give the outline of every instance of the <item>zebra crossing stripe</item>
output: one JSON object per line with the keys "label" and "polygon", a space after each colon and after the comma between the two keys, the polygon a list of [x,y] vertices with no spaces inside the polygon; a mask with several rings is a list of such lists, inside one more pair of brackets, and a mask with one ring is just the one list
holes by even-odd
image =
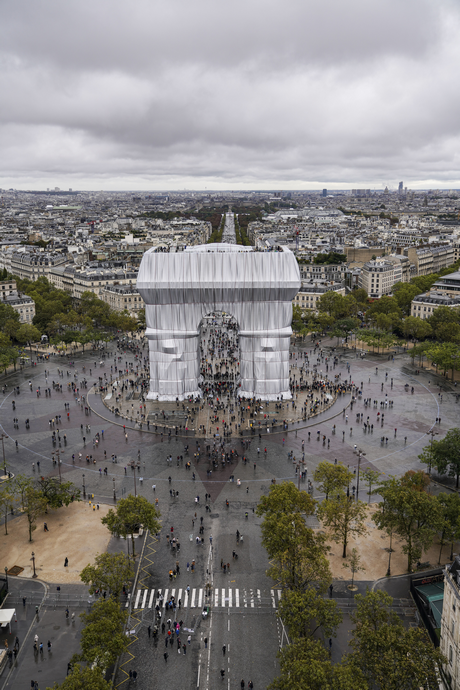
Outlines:
{"label": "zebra crossing stripe", "polygon": [[[210,597],[209,603],[214,605],[214,608],[254,608],[263,606],[262,593],[260,589],[243,589],[240,594],[239,588],[215,588],[214,593],[214,598]],[[207,602],[205,596],[206,592],[204,588],[193,588],[190,593],[185,589],[165,589],[161,603],[162,608],[174,597],[177,603],[181,599],[181,608],[202,608]],[[129,607],[130,601],[134,601],[134,609],[150,609],[158,603],[162,594],[162,590],[137,589],[134,599],[134,592],[128,594],[125,607]],[[270,589],[271,607],[275,609],[282,596],[282,590],[276,590]]]}
{"label": "zebra crossing stripe", "polygon": [[134,609],[136,609],[138,608],[138,604],[140,596],[142,590],[138,589],[137,592],[136,598],[135,600]]}

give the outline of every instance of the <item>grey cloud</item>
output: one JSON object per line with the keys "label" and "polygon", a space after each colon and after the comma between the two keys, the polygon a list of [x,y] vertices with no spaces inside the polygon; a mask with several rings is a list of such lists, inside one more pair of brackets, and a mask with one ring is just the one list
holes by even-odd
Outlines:
{"label": "grey cloud", "polygon": [[420,0],[289,2],[250,0],[222,4],[206,0],[121,3],[117,0],[30,3],[20,0],[4,7],[0,33],[0,186],[39,185],[57,175],[79,182],[82,189],[128,185],[132,188],[168,188],[173,180],[179,186],[215,187],[235,181],[248,187],[303,185],[309,182],[354,184],[361,179],[371,185],[401,177],[416,184],[433,179],[449,186],[457,186],[460,136],[458,118],[460,94],[456,86],[456,66],[459,62],[460,6],[449,0]]}

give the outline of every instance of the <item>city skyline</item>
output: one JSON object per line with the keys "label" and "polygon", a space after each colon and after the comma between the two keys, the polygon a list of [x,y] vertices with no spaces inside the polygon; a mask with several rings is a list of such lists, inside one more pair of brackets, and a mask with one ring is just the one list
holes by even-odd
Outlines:
{"label": "city skyline", "polygon": [[451,0],[413,0],[365,3],[361,0],[317,2],[260,3],[255,0],[223,7],[207,1],[166,3],[141,1],[133,8],[116,0],[90,4],[86,0],[56,5],[46,0],[37,6],[22,0],[5,6],[0,31],[2,107],[0,111],[0,188],[30,190],[54,188],[95,191],[195,191],[308,190],[365,188],[381,192],[387,185],[396,190],[400,179],[412,190],[460,188],[460,137],[455,70],[459,54],[460,7]]}

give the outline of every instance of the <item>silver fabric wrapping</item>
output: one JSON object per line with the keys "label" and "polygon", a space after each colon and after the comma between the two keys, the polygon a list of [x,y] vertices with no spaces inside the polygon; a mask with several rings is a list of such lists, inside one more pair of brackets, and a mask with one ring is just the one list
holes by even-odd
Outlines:
{"label": "silver fabric wrapping", "polygon": [[256,252],[250,247],[222,244],[196,246],[177,253],[161,253],[151,249],[144,254],[138,274],[137,287],[146,304],[146,333],[149,343],[150,377],[149,399],[172,401],[200,395],[198,384],[200,375],[200,325],[203,317],[213,312],[222,312],[235,317],[239,332],[241,386],[238,391],[240,396],[249,398],[256,397],[264,400],[289,399],[289,349],[292,315],[292,301],[300,287],[300,275],[297,262],[291,251]]}

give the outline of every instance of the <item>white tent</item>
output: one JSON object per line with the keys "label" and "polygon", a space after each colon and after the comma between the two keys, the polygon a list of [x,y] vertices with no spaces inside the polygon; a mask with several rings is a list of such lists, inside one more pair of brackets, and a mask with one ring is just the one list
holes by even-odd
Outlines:
{"label": "white tent", "polygon": [[15,609],[0,609],[0,628],[4,628],[8,626],[11,634],[11,621],[16,615]]}

